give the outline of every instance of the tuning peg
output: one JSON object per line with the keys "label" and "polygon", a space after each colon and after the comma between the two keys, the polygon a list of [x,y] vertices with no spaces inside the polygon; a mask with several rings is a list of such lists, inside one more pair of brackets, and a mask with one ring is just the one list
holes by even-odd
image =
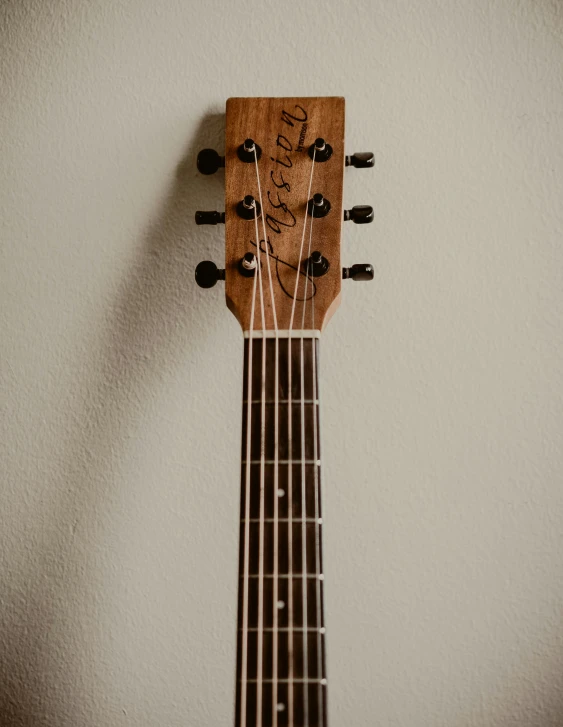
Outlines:
{"label": "tuning peg", "polygon": [[248,138],[238,147],[237,152],[238,158],[245,163],[253,163],[261,158],[262,151],[259,145],[252,139]]}
{"label": "tuning peg", "polygon": [[305,262],[305,266],[306,272],[314,277],[321,277],[327,273],[330,267],[329,261],[318,251],[314,251],[311,255]]}
{"label": "tuning peg", "polygon": [[358,281],[371,281],[374,277],[374,267],[370,264],[356,264],[348,268],[343,268],[343,279],[352,279]]}
{"label": "tuning peg", "polygon": [[331,158],[333,151],[332,146],[326,142],[324,138],[319,137],[315,141],[309,148],[308,153],[311,159],[313,159],[317,162],[325,162]]}
{"label": "tuning peg", "polygon": [[256,255],[251,252],[246,252],[239,262],[238,269],[241,275],[248,278],[254,276],[256,272],[257,268],[257,260]]}
{"label": "tuning peg", "polygon": [[331,211],[331,204],[329,200],[325,198],[321,193],[316,193],[308,202],[307,209],[310,216],[317,218],[325,217]]}
{"label": "tuning peg", "polygon": [[216,284],[218,280],[225,280],[225,269],[219,269],[214,262],[206,260],[198,264],[195,270],[195,280],[198,285],[203,288],[211,288]]}
{"label": "tuning peg", "polygon": [[246,220],[252,220],[261,216],[261,207],[259,202],[251,195],[246,195],[238,204],[236,210],[239,217]]}
{"label": "tuning peg", "polygon": [[359,206],[355,206],[350,210],[344,210],[344,221],[352,220],[355,224],[364,224],[373,222],[374,218],[374,211],[372,207],[368,205],[361,205]]}
{"label": "tuning peg", "polygon": [[345,156],[345,166],[352,166],[356,168],[370,168],[374,166],[375,160],[373,152],[364,152],[362,153],[356,153],[350,156]]}
{"label": "tuning peg", "polygon": [[196,211],[195,216],[195,221],[197,225],[216,225],[220,223],[225,223],[225,213],[216,211]]}
{"label": "tuning peg", "polygon": [[221,167],[225,167],[225,157],[220,156],[214,149],[202,149],[197,156],[197,168],[200,173],[207,175],[214,174]]}

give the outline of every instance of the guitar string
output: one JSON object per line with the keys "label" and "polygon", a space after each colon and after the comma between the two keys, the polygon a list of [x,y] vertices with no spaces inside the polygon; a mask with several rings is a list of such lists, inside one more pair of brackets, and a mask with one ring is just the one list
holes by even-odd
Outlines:
{"label": "guitar string", "polygon": [[287,480],[288,514],[287,539],[288,553],[288,723],[292,726],[294,718],[294,688],[293,681],[294,677],[293,618],[293,543],[292,539],[293,527],[293,507],[292,460],[292,422],[291,417],[292,413],[291,332],[287,342],[288,370],[288,377],[287,406],[288,413],[287,420],[288,452]]}
{"label": "guitar string", "polygon": [[[322,574],[320,552],[320,500],[319,483],[318,438],[317,419],[319,412],[319,402],[317,382],[316,338],[311,340],[312,352],[312,401],[317,403],[313,405],[313,438],[314,506],[316,582],[316,615],[317,637],[317,676],[319,680],[317,689],[318,705],[318,723],[320,727],[324,724],[323,676],[322,643],[322,618],[321,597],[322,593],[321,578]],[[315,296],[314,290],[311,299],[311,330],[315,331]],[[311,258],[314,209],[311,218],[307,260]],[[307,297],[307,289],[310,265],[308,263],[307,274],[304,285],[305,290],[304,295],[305,301]],[[306,303],[304,303],[302,325],[304,330],[305,324],[305,309]],[[310,286],[314,286],[313,279]]]}
{"label": "guitar string", "polygon": [[[307,481],[305,443],[305,390],[304,364],[305,348],[304,340],[302,337],[300,342],[301,354],[301,421],[302,443],[301,477],[302,483],[302,538],[303,548],[302,587],[304,639],[307,639],[308,627],[308,574],[306,561],[307,551],[306,539],[307,535],[306,521],[307,511],[306,513],[307,501],[306,495]],[[305,331],[305,322],[307,307],[307,291],[310,272],[310,262],[314,216],[314,206],[311,211],[311,219],[309,225],[309,233],[306,274],[304,281],[302,317],[301,327]],[[308,677],[309,655],[308,644],[305,640],[303,656],[304,664],[304,672]],[[312,317],[311,330],[314,330],[314,291],[311,299]],[[315,471],[316,469],[316,455],[313,459]],[[309,723],[306,716],[305,724]],[[310,342],[314,345],[314,338]],[[314,395],[311,400],[315,401]],[[308,686],[303,689],[308,690]]]}
{"label": "guitar string", "polygon": [[[255,146],[254,151],[255,166],[260,204],[269,283],[275,336],[274,353],[274,445],[273,500],[274,506],[273,583],[272,613],[273,625],[272,672],[272,717],[273,727],[278,727],[278,647],[279,643],[278,624],[278,597],[279,593],[278,572],[279,565],[278,560],[279,539],[278,508],[279,468],[279,434],[278,429],[279,413],[279,337],[276,308],[270,261],[269,243],[266,228],[265,217],[256,150]],[[267,346],[265,338],[262,346]],[[261,241],[257,240],[259,246]]]}
{"label": "guitar string", "polygon": [[257,280],[257,276],[253,275],[253,280],[250,319],[250,334],[248,344],[247,373],[247,426],[246,449],[245,486],[245,514],[244,537],[243,594],[242,617],[243,621],[242,630],[241,678],[240,693],[240,727],[246,727],[248,676],[247,672],[248,666],[248,606],[249,572],[250,497],[251,481],[251,428],[252,406],[252,378],[253,336]]}
{"label": "guitar string", "polygon": [[[325,577],[322,571],[320,537],[321,512],[320,507],[320,468],[318,448],[318,424],[320,413],[320,399],[318,389],[317,348],[317,341],[315,338],[312,342],[313,381],[313,399],[318,403],[314,411],[313,424],[313,456],[315,463],[314,469],[315,531],[315,557],[317,570],[316,589],[317,613],[317,675],[319,680],[318,693],[318,703],[319,725],[324,725],[324,701],[323,686],[324,682],[323,665],[323,635],[322,588],[321,577]],[[315,329],[315,310],[313,297],[312,308],[312,328]]]}
{"label": "guitar string", "polygon": [[[303,626],[302,639],[303,661],[303,677],[304,681],[303,698],[304,726],[307,727],[309,720],[308,688],[307,684],[308,676],[308,643],[307,620],[307,585],[306,578],[302,578],[302,590]],[[297,297],[307,223],[307,207],[311,194],[316,155],[316,147],[314,149],[305,208],[303,230],[300,247],[289,327],[290,332],[293,328]],[[301,405],[301,454],[302,472],[301,481],[302,519],[305,514],[305,482],[303,464],[305,460],[304,407],[304,377],[303,354],[303,336],[300,340],[301,359],[300,363]],[[292,388],[291,377],[291,334],[288,340],[289,353],[288,358],[289,378],[288,395],[291,403]],[[302,531],[302,577],[306,570],[306,540]],[[288,420],[289,436],[289,460],[292,460],[291,404],[290,402]],[[292,520],[289,522],[290,541],[293,534]],[[303,307],[305,308],[307,300],[303,299]],[[293,482],[288,488],[291,492]],[[292,573],[289,581],[292,582]]]}
{"label": "guitar string", "polygon": [[261,368],[260,417],[260,487],[259,542],[259,579],[258,602],[257,667],[256,715],[257,719],[256,727],[262,727],[263,677],[263,640],[264,636],[263,625],[264,549],[264,492],[265,470],[265,385],[266,363],[266,326],[263,283],[260,255],[260,244],[257,214],[254,219],[257,244],[257,262],[255,275],[258,279],[260,294],[260,299],[262,330]]}
{"label": "guitar string", "polygon": [[[302,519],[301,528],[302,550],[301,556],[302,560],[301,575],[302,598],[303,644],[303,677],[306,683],[303,689],[304,703],[304,726],[309,725],[309,706],[307,681],[309,677],[308,631],[307,576],[306,501],[306,476],[305,453],[305,427],[304,380],[304,340],[301,336],[300,343],[300,388],[301,392],[300,411],[301,445],[301,505]],[[306,307],[305,299],[302,306]]]}
{"label": "guitar string", "polygon": [[[264,486],[265,444],[265,385],[266,363],[266,332],[263,281],[260,260],[260,244],[257,217],[255,217],[257,248],[257,271],[254,276],[251,316],[248,368],[247,457],[246,483],[245,569],[243,633],[243,673],[247,671],[248,621],[248,561],[249,535],[248,531],[250,492],[250,442],[251,426],[252,346],[257,278],[260,284],[260,301],[262,324],[261,428],[260,453],[260,528],[259,603],[257,705],[257,727],[262,726],[263,654],[263,594],[264,572]],[[275,451],[274,485],[278,484],[278,439],[277,435],[278,413],[278,382],[279,342],[267,236],[263,217],[264,239],[276,339],[275,363],[276,367],[275,378]],[[301,339],[301,399],[302,467],[304,460],[304,364],[303,339]],[[307,220],[305,216],[289,330],[293,328],[294,316]],[[288,400],[289,405],[288,428],[290,453],[289,458],[291,462],[291,335],[288,340],[288,373],[289,383]],[[241,699],[241,726],[245,727],[246,715],[246,692]],[[306,539],[303,531],[302,573],[306,575]],[[308,653],[305,628],[304,661],[305,679],[307,679]],[[308,725],[308,695],[305,688],[304,699],[304,710],[305,724]],[[260,202],[262,208],[262,197],[255,149],[255,160]],[[305,513],[305,478],[302,474],[302,508]],[[277,699],[272,699],[273,718],[277,726]],[[307,201],[310,197],[315,160],[314,152]],[[306,602],[306,583],[304,579],[304,621],[306,626],[307,613]],[[305,317],[307,277],[303,305],[303,322]],[[292,692],[292,678],[293,666],[290,662],[290,689]],[[311,221],[309,241],[309,258],[313,225]],[[290,696],[290,720],[293,713],[293,700]],[[292,636],[293,618],[291,618],[289,632]],[[277,598],[274,602],[274,619],[276,615]],[[291,475],[289,475],[289,493],[291,496]],[[274,654],[274,667],[277,672],[277,659]],[[274,572],[274,581],[277,587],[277,572]],[[287,531],[290,536],[289,547],[291,552],[291,531]],[[274,678],[277,694],[277,673]],[[277,511],[277,497],[273,497]],[[289,580],[292,585],[292,567]],[[290,597],[291,611],[293,606],[291,593]],[[290,660],[294,651],[290,647]],[[312,303],[314,321],[314,297]],[[274,517],[277,525],[277,512]],[[274,537],[277,541],[277,528]],[[292,514],[290,502],[290,519]],[[277,485],[274,492],[277,496]]]}

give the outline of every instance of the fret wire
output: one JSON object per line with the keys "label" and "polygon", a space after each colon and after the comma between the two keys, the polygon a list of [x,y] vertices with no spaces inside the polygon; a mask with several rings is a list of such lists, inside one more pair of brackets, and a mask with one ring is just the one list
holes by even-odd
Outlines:
{"label": "fret wire", "polygon": [[[276,403],[275,401],[270,401],[266,400],[265,403],[267,405],[273,405],[284,404],[284,405],[292,403],[290,400],[280,400]],[[307,399],[303,403],[310,405],[319,405],[319,400]],[[251,399],[250,403],[254,405],[263,404],[260,400]],[[245,404],[249,403],[246,399],[242,402]]]}
{"label": "fret wire", "polygon": [[[312,465],[321,466],[321,460],[306,460],[296,459],[294,460],[278,460],[277,464],[282,464],[287,465],[291,464],[298,465],[306,464],[307,465]],[[263,460],[250,460],[250,462],[243,460],[241,464],[261,464]],[[264,464],[276,464],[276,461],[277,460],[264,460]]]}
{"label": "fret wire", "polygon": [[321,573],[311,574],[307,572],[303,573],[295,574],[291,576],[288,574],[262,574],[264,575],[248,573],[247,576],[249,578],[282,578],[286,579],[293,578],[303,579],[307,578],[316,579],[323,581],[325,576]]}
{"label": "fret wire", "polygon": [[[274,518],[264,518],[262,522],[281,522],[286,523],[284,522],[289,522],[289,518],[278,518],[277,520]],[[308,523],[317,523],[317,520],[314,518],[293,518],[291,522],[300,522],[303,520]],[[260,518],[250,518],[248,522],[260,522]],[[245,518],[241,518],[241,522],[245,522]],[[321,522],[317,524],[323,524]]]}
{"label": "fret wire", "polygon": [[[306,630],[313,633],[320,632],[321,635],[325,635],[325,627],[308,627]],[[296,626],[291,629],[295,632],[301,632],[305,630],[303,627]],[[289,627],[277,627],[277,631],[282,632],[289,632]],[[273,628],[268,627],[264,627],[262,630],[267,633],[273,631]],[[258,629],[254,627],[249,627],[248,630],[250,632],[258,632]]]}
{"label": "fret wire", "polygon": [[[286,679],[278,678],[276,681],[280,683],[288,683],[286,684],[297,683],[319,684],[325,686],[327,682],[326,678],[317,678],[313,679],[297,678]],[[263,679],[259,680],[255,679],[248,679],[244,680],[239,680],[239,682],[246,683],[273,683],[273,680],[269,679]]]}

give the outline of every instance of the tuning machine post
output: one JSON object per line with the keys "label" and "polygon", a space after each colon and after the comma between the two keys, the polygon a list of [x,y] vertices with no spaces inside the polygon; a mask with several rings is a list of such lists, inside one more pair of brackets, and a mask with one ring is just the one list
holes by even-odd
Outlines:
{"label": "tuning machine post", "polygon": [[330,267],[329,261],[324,257],[320,251],[313,251],[308,259],[303,263],[306,274],[316,278],[321,277],[329,271]]}
{"label": "tuning machine post", "polygon": [[308,153],[310,158],[316,162],[323,163],[329,160],[333,153],[333,147],[322,138],[318,137],[315,141],[309,148]]}
{"label": "tuning machine post", "polygon": [[253,277],[256,273],[258,265],[257,258],[255,254],[251,252],[246,252],[239,262],[238,266],[238,270],[240,274],[244,277],[248,278]]}
{"label": "tuning machine post", "polygon": [[326,216],[331,211],[331,204],[329,200],[324,197],[322,193],[317,193],[308,201],[307,210],[309,215],[316,218],[321,218]]}
{"label": "tuning machine post", "polygon": [[262,153],[261,147],[252,139],[248,138],[237,148],[237,155],[240,161],[247,163],[253,163],[256,161],[260,160]]}
{"label": "tuning machine post", "polygon": [[259,202],[251,195],[247,195],[237,204],[236,210],[239,217],[245,220],[253,220],[260,217],[261,213],[261,207]]}

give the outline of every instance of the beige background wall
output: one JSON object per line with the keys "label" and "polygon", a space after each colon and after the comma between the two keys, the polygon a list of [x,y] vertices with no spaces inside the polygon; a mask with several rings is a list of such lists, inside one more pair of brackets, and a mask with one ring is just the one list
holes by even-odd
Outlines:
{"label": "beige background wall", "polygon": [[563,267],[563,5],[547,0],[296,2],[4,0],[0,12],[0,139],[2,411],[0,517],[0,724],[35,727],[202,726],[232,725],[242,337],[218,287],[205,293],[194,286],[193,269],[200,258],[222,259],[222,229],[194,227],[194,210],[221,208],[222,177],[203,178],[195,171],[195,154],[203,145],[221,147],[224,100],[231,95],[346,95],[349,151],[374,149],[377,162],[374,172],[346,172],[345,204],[373,203],[377,221],[368,228],[345,228],[344,262],[374,262],[376,282],[345,285],[342,305],[322,341],[326,597],[331,723],[335,727],[552,727],[563,725],[562,338]]}

